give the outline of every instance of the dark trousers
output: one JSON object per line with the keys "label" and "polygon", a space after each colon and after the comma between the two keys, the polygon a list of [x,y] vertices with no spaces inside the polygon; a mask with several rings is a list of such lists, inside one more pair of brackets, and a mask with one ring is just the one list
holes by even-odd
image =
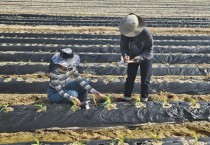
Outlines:
{"label": "dark trousers", "polygon": [[149,91],[150,81],[152,74],[152,60],[148,60],[141,63],[142,64],[133,63],[129,63],[127,69],[127,76],[125,84],[124,92],[124,96],[127,97],[131,97],[132,92],[134,87],[135,80],[139,66],[140,66],[141,83],[141,97],[144,98],[148,98]]}

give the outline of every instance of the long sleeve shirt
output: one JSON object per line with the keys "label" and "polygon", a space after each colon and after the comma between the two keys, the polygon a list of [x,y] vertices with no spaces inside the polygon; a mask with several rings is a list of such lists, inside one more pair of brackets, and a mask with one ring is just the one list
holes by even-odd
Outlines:
{"label": "long sleeve shirt", "polygon": [[141,60],[149,60],[153,58],[153,38],[151,34],[147,28],[144,28],[142,32],[138,35],[134,37],[127,37],[121,34],[120,45],[120,49],[123,57],[128,56],[132,59],[137,56],[141,57]]}
{"label": "long sleeve shirt", "polygon": [[53,88],[58,91],[59,95],[60,95],[65,98],[69,98],[72,99],[72,96],[71,96],[63,91],[65,90],[63,90],[68,83],[74,80],[76,80],[82,88],[87,90],[91,92],[92,93],[94,93],[96,90],[91,87],[79,74],[76,68],[75,66],[72,70],[62,71],[61,72],[59,68],[55,69],[49,73],[50,80],[50,84],[49,85]]}

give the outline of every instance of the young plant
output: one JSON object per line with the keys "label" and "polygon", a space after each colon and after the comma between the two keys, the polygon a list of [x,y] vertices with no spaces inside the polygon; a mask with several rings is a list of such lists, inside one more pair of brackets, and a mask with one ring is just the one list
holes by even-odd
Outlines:
{"label": "young plant", "polygon": [[7,113],[14,110],[11,106],[10,108],[8,103],[4,103],[0,105],[1,108],[0,111],[1,112]]}
{"label": "young plant", "polygon": [[195,145],[199,145],[203,144],[201,145],[205,144],[203,142],[199,142],[198,139],[198,137],[196,131],[192,130],[190,130],[191,135],[192,133],[193,139],[191,138],[183,139],[185,138],[179,140],[184,144]]}
{"label": "young plant", "polygon": [[194,139],[194,143],[192,144],[197,144],[198,142],[198,137],[196,132],[195,131],[191,131],[193,135]]}
{"label": "young plant", "polygon": [[40,141],[35,137],[33,135],[34,140],[35,138],[36,143],[34,144],[31,145],[40,145]]}
{"label": "young plant", "polygon": [[110,145],[115,145],[113,144],[117,143],[117,145],[124,145],[125,144],[123,139],[121,138],[115,138]]}
{"label": "young plant", "polygon": [[146,107],[146,105],[142,103],[140,97],[137,97],[135,104],[135,105],[137,108]]}
{"label": "young plant", "polygon": [[109,96],[105,96],[105,100],[106,100],[103,104],[103,105],[107,110],[116,109],[116,104],[112,103],[111,97]]}
{"label": "young plant", "polygon": [[173,105],[169,103],[166,97],[164,97],[163,106],[163,108],[169,108]]}
{"label": "young plant", "polygon": [[79,106],[78,106],[76,101],[72,99],[70,101],[74,104],[70,107],[70,111],[71,110],[75,112],[77,110],[79,110]]}
{"label": "young plant", "polygon": [[37,112],[46,112],[47,108],[43,103],[39,103],[41,104],[37,104],[33,105],[37,108]]}
{"label": "young plant", "polygon": [[158,135],[156,131],[155,133],[151,133],[153,139],[155,143],[162,141],[162,139],[158,137]]}
{"label": "young plant", "polygon": [[189,98],[189,97],[184,100],[190,102],[190,106],[193,108],[200,108],[200,104],[198,104],[198,101],[196,99],[192,98]]}
{"label": "young plant", "polygon": [[125,136],[113,139],[113,140],[110,145],[115,145],[113,144],[122,145],[128,144],[124,142],[127,140],[127,136],[125,134]]}

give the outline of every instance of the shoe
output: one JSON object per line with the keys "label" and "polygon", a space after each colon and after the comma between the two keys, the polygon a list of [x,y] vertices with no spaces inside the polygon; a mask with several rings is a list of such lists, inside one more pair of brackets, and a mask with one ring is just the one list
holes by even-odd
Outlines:
{"label": "shoe", "polygon": [[148,100],[148,98],[141,98],[141,102],[147,102]]}
{"label": "shoe", "polygon": [[124,97],[120,99],[118,99],[118,101],[123,102],[131,102],[132,98],[131,100],[131,97]]}
{"label": "shoe", "polygon": [[133,99],[130,97],[125,97],[124,95],[123,99],[127,101],[131,101]]}

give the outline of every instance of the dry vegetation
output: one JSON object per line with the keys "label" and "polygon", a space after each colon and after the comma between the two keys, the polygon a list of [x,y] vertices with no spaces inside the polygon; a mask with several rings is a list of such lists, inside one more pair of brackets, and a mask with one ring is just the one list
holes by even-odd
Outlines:
{"label": "dry vegetation", "polygon": [[[7,103],[12,106],[17,105],[30,105],[40,103],[49,103],[48,99],[46,94],[0,94],[0,104]],[[191,100],[188,98],[191,98],[197,101],[198,102],[210,102],[210,95],[193,95],[181,94],[177,94],[166,92],[159,92],[161,93],[152,94],[150,95],[149,100],[150,101],[158,101],[163,102],[166,100],[169,102],[178,101],[176,102],[181,102],[185,101],[189,102]],[[115,101],[117,101],[123,97],[123,94],[113,94],[106,93],[105,96],[112,96],[114,95]],[[135,94],[137,93],[133,94],[132,93],[132,98],[136,98],[139,97],[139,94]],[[93,95],[89,94],[90,99],[93,97],[91,96]],[[92,102],[94,101],[92,100],[91,100]],[[101,101],[99,100],[98,100],[99,102]]]}
{"label": "dry vegetation", "polygon": [[123,16],[129,13],[133,12],[138,14],[144,17],[209,17],[210,13],[209,9],[210,1],[208,0],[172,0],[168,1],[162,0],[140,0],[142,1],[136,0],[105,0],[107,1],[101,0],[91,0],[81,1],[73,0],[69,1],[63,0],[17,0],[1,0],[0,2],[1,8],[0,13],[33,14],[38,14],[61,15],[66,15],[89,16]]}
{"label": "dry vegetation", "polygon": [[38,130],[34,132],[29,132],[7,133],[1,133],[0,136],[0,143],[7,143],[20,142],[35,141],[33,137],[34,136],[40,140],[40,141],[61,142],[70,142],[84,140],[90,140],[111,139],[111,140],[117,137],[121,137],[127,134],[129,137],[134,138],[154,138],[151,136],[155,133],[157,133],[158,138],[166,138],[187,137],[194,138],[194,130],[196,133],[197,137],[205,137],[210,135],[210,123],[208,122],[191,122],[193,123],[171,124],[147,124],[139,127],[135,129],[121,128],[117,128],[97,129],[93,129],[71,130],[56,130],[48,131]]}
{"label": "dry vegetation", "polygon": [[[12,25],[8,25],[0,24],[0,32],[10,32],[29,33],[64,33],[89,34],[107,34],[120,35],[117,27],[90,27],[84,26],[80,27],[66,26],[30,26]],[[209,35],[210,33],[210,28],[175,28],[177,29],[171,28],[149,28],[153,34],[160,35]]]}
{"label": "dry vegetation", "polygon": [[[136,128],[132,128],[132,129],[124,127],[117,128],[97,129],[93,129],[63,130],[38,130],[34,132],[28,132],[6,133],[0,133],[0,143],[26,142],[34,141],[34,136],[41,141],[58,142],[70,142],[84,140],[94,140],[113,139],[117,137],[121,137],[127,134],[130,138],[152,138],[153,133],[157,133],[158,138],[179,137],[189,137],[194,138],[194,132],[196,132],[197,137],[205,137],[210,135],[210,129],[209,131],[210,123],[208,122],[188,122],[190,123],[174,124],[168,124],[164,123],[160,124],[145,124]],[[0,94],[0,104],[7,103],[11,106],[18,105],[31,105],[39,103],[49,104],[46,94]],[[166,101],[168,102],[173,101],[188,101],[193,98],[197,102],[210,102],[210,95],[196,95],[176,94],[163,92],[156,94],[151,94],[149,100],[152,101],[159,101],[163,102]],[[103,94],[109,96],[111,95],[115,97],[115,101],[122,98],[122,94]],[[132,98],[136,99],[140,95],[136,94],[133,94]],[[92,98],[92,94],[88,97]],[[93,103],[93,100],[90,101]],[[100,102],[100,100],[97,101]]]}

